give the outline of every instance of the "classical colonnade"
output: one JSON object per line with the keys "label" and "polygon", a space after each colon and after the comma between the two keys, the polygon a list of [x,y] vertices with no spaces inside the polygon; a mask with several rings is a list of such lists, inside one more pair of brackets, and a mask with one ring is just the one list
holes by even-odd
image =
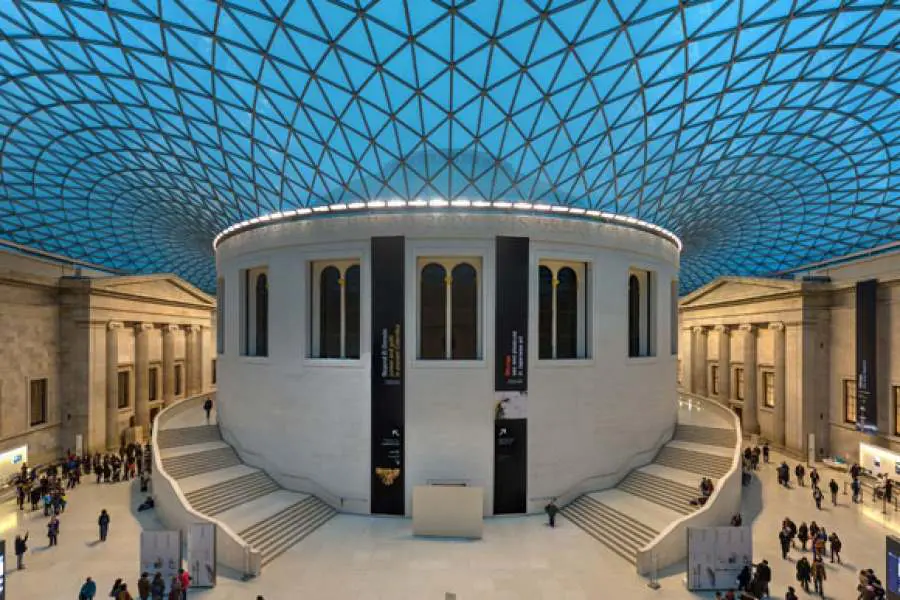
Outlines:
{"label": "classical colonnade", "polygon": [[119,447],[120,442],[119,413],[119,332],[127,327],[133,329],[134,343],[133,375],[134,379],[134,409],[135,425],[145,432],[149,431],[150,419],[150,353],[149,349],[151,332],[159,328],[162,334],[162,401],[164,406],[171,404],[179,391],[176,387],[175,337],[180,330],[184,330],[185,340],[183,390],[184,396],[191,396],[202,392],[202,325],[158,324],[143,322],[125,324],[119,321],[111,321],[107,325],[106,348],[106,441],[109,448]]}
{"label": "classical colonnade", "polygon": [[[732,384],[731,353],[731,336],[735,334],[743,336],[743,351],[744,387],[742,417],[742,426],[745,433],[759,433],[759,384],[761,379],[758,362],[758,332],[760,328],[767,328],[772,331],[772,371],[774,376],[773,437],[772,442],[783,446],[785,442],[786,372],[786,327],[782,321],[760,324],[697,326],[691,327],[691,359],[690,392],[704,396],[710,396],[710,379],[707,356],[709,330],[713,328],[718,334],[718,397],[730,403],[738,399]],[[766,390],[762,390],[763,398]]]}

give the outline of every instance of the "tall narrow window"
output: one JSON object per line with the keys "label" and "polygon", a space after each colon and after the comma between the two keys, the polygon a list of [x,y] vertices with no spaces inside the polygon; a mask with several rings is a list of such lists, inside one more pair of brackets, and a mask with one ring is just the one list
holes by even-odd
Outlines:
{"label": "tall narrow window", "polygon": [[319,357],[324,358],[340,358],[341,334],[341,277],[340,272],[336,267],[330,266],[321,271],[319,288],[320,294],[320,348]]}
{"label": "tall narrow window", "polygon": [[775,406],[775,398],[774,373],[770,371],[766,371],[762,373],[763,377],[764,406],[771,408]]}
{"label": "tall narrow window", "polygon": [[268,281],[266,273],[262,273],[256,276],[255,291],[256,300],[255,343],[255,356],[268,356]]}
{"label": "tall narrow window", "polygon": [[451,319],[452,325],[450,358],[461,360],[473,360],[477,358],[477,274],[475,268],[466,262],[454,267],[451,273]]}
{"label": "tall narrow window", "polygon": [[734,379],[735,383],[734,388],[736,391],[736,399],[743,401],[744,399],[745,382],[744,380],[745,376],[744,372],[744,368],[739,367],[734,369]]}
{"label": "tall narrow window", "polygon": [[847,379],[843,381],[843,385],[844,421],[848,423],[857,423],[857,389],[856,380],[852,379]]}
{"label": "tall narrow window", "polygon": [[131,395],[130,384],[130,371],[118,371],[117,400],[117,405],[119,409],[123,409],[128,408],[131,404],[130,399]]}
{"label": "tall narrow window", "polygon": [[447,272],[441,264],[429,263],[421,270],[420,289],[421,316],[420,321],[420,359],[445,359],[446,345],[447,301],[446,284]]}
{"label": "tall narrow window", "polygon": [[216,386],[217,380],[217,360],[212,358],[211,365],[211,383]]}
{"label": "tall narrow window", "polygon": [[719,392],[719,369],[718,365],[711,365],[710,368],[711,391],[713,396],[718,396]]}
{"label": "tall narrow window", "polygon": [[640,333],[641,313],[641,298],[640,283],[637,276],[633,274],[629,276],[628,285],[628,322],[629,356],[634,357],[641,356],[641,337]]}
{"label": "tall narrow window", "polygon": [[48,419],[47,415],[48,393],[48,380],[44,378],[30,381],[29,400],[30,425],[32,427],[46,423]]}
{"label": "tall narrow window", "polygon": [[217,278],[217,285],[216,323],[216,342],[218,354],[224,354],[225,350],[224,330],[225,316],[225,282],[224,278]]}
{"label": "tall narrow window", "polygon": [[564,267],[557,273],[556,298],[556,358],[563,359],[573,359],[578,357],[578,281],[575,271],[569,267]]}
{"label": "tall narrow window", "polygon": [[158,393],[159,373],[160,371],[158,367],[154,366],[149,368],[148,381],[149,386],[148,401],[153,402],[159,400]]}
{"label": "tall narrow window", "polygon": [[345,359],[356,359],[360,358],[361,306],[361,273],[358,259],[340,259],[338,260],[317,261],[310,263],[312,288],[311,293],[311,354],[312,358]]}
{"label": "tall narrow window", "polygon": [[174,366],[174,393],[176,396],[180,396],[184,394],[184,390],[183,379],[184,368],[183,363],[179,363]]}
{"label": "tall narrow window", "polygon": [[553,273],[549,267],[543,265],[539,266],[538,281],[539,322],[538,326],[539,340],[539,359],[553,359],[553,298],[554,294],[553,285]]}

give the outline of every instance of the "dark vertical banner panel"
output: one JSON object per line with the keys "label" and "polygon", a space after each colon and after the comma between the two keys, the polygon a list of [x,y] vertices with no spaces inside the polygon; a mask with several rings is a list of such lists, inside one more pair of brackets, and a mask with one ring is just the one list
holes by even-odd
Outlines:
{"label": "dark vertical banner panel", "polygon": [[529,238],[496,237],[495,372],[495,444],[493,514],[525,513],[527,505],[527,352],[529,269]]}
{"label": "dark vertical banner panel", "polygon": [[372,238],[372,294],[371,445],[371,513],[376,514],[401,515],[405,514],[404,436],[404,239],[400,237]]}
{"label": "dark vertical banner panel", "polygon": [[856,366],[857,388],[857,429],[874,434],[877,430],[877,406],[876,389],[877,385],[876,370],[877,326],[876,312],[878,280],[858,281],[856,287]]}

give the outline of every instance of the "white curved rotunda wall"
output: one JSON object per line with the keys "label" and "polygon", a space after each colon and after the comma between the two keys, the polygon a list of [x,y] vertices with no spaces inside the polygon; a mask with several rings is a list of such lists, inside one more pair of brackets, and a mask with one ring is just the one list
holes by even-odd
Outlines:
{"label": "white curved rotunda wall", "polygon": [[[485,488],[485,515],[493,512],[496,236],[529,237],[529,288],[527,430],[527,511],[540,511],[549,498],[561,495],[598,476],[625,475],[637,456],[653,448],[674,425],[677,410],[676,359],[669,339],[673,285],[678,273],[679,251],[671,241],[646,231],[611,224],[551,216],[429,211],[415,213],[361,214],[274,222],[229,236],[218,243],[216,254],[218,277],[224,282],[223,353],[218,356],[218,410],[222,430],[249,462],[266,469],[286,487],[321,494],[347,512],[370,513],[371,459],[372,237],[404,236],[405,331],[404,348],[405,394],[405,510],[410,514],[412,487],[436,480],[458,480]],[[418,268],[423,257],[451,260],[460,256],[478,260],[478,360],[418,360]],[[311,272],[314,262],[357,258],[360,265],[360,359],[313,359]],[[587,330],[584,359],[544,360],[538,357],[538,265],[553,262],[588,264],[579,318]],[[243,324],[240,279],[244,270],[266,268],[269,288],[268,357],[241,356],[240,348]],[[631,272],[644,276],[654,273],[650,307],[653,356],[630,358],[628,339],[628,282]],[[640,319],[647,324],[646,307]]]}

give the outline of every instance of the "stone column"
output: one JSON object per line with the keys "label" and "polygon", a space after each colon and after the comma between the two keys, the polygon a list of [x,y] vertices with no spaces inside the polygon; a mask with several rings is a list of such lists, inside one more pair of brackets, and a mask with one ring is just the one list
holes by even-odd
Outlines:
{"label": "stone column", "polygon": [[751,324],[743,324],[739,329],[744,334],[743,347],[744,393],[742,416],[744,433],[753,434],[759,433],[758,402],[757,387],[757,344],[756,327]]}
{"label": "stone column", "polygon": [[106,365],[106,448],[118,448],[120,444],[118,418],[119,411],[118,406],[118,335],[123,326],[121,322],[111,322],[107,323],[106,348],[107,357]]}
{"label": "stone column", "polygon": [[185,327],[185,396],[189,397],[199,393],[197,382],[199,378],[200,370],[199,360],[197,348],[200,335],[200,326],[190,325]]}
{"label": "stone column", "polygon": [[163,397],[164,406],[169,406],[174,401],[175,393],[175,338],[176,334],[179,330],[179,326],[170,324],[163,327],[162,333],[163,337],[162,341]]}
{"label": "stone column", "polygon": [[720,325],[715,328],[719,335],[718,354],[719,384],[718,389],[720,399],[727,402],[732,399],[730,363],[731,361],[731,339],[730,328],[724,325]]}
{"label": "stone column", "polygon": [[702,396],[708,396],[708,376],[707,353],[707,328],[700,326],[695,326],[692,331],[692,338],[694,349],[692,360],[693,371],[692,384],[692,392]]}
{"label": "stone column", "polygon": [[781,446],[785,446],[786,390],[786,340],[784,323],[778,322],[769,324],[769,328],[773,331],[774,384],[774,398],[775,402],[773,418],[773,424],[774,444]]}
{"label": "stone column", "polygon": [[139,323],[134,327],[135,337],[135,356],[134,360],[135,386],[135,424],[146,433],[149,429],[149,338],[153,325],[149,323]]}

